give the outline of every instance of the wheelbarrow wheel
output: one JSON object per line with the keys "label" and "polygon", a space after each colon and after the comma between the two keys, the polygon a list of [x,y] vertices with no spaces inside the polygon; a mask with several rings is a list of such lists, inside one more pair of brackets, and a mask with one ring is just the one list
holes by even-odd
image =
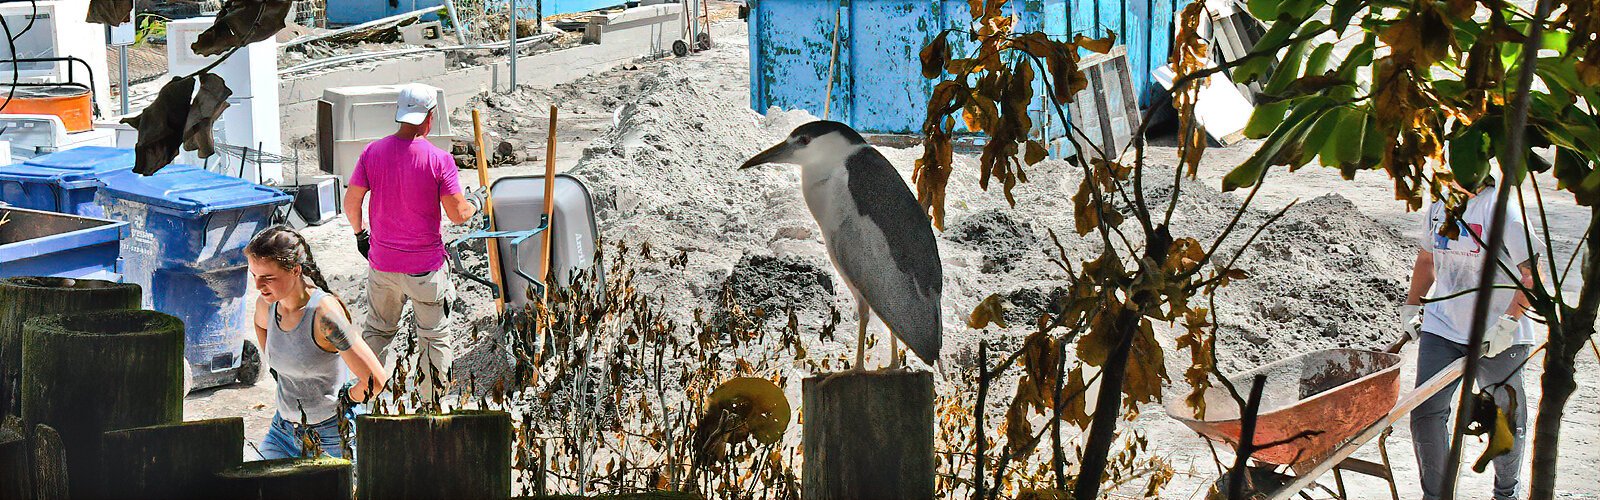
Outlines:
{"label": "wheelbarrow wheel", "polygon": [[242,349],[240,366],[237,372],[236,376],[238,383],[245,385],[254,385],[259,379],[261,368],[261,358],[259,350],[253,342],[246,341]]}
{"label": "wheelbarrow wheel", "polygon": [[684,40],[678,40],[673,42],[672,53],[678,57],[684,57],[688,55],[689,51],[689,46]]}
{"label": "wheelbarrow wheel", "polygon": [[712,40],[708,33],[701,32],[697,36],[696,44],[697,46],[697,50],[702,51],[709,50],[712,45]]}

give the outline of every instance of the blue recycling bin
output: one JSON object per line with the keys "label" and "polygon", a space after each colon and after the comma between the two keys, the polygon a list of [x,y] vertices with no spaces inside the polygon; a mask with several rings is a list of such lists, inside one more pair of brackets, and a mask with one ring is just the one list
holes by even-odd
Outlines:
{"label": "blue recycling bin", "polygon": [[86,146],[62,151],[26,160],[20,163],[0,167],[0,201],[21,208],[100,218],[105,214],[94,198],[101,177],[132,169],[135,162],[134,150],[129,149],[94,146]]}
{"label": "blue recycling bin", "polygon": [[249,306],[245,301],[249,281],[244,248],[252,237],[270,224],[275,210],[292,198],[281,191],[191,166],[171,165],[148,177],[128,171],[104,177],[96,198],[109,218],[129,222],[130,234],[122,243],[124,280],[145,287],[144,307],[179,317],[186,326],[186,358],[191,366],[192,388],[214,387],[240,381],[252,384],[259,373],[259,352],[243,350]]}

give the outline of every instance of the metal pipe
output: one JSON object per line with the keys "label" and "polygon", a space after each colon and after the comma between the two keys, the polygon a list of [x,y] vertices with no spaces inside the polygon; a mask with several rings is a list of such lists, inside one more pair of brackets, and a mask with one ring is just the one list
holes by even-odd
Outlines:
{"label": "metal pipe", "polygon": [[516,0],[508,0],[509,12],[509,78],[510,82],[506,93],[511,93],[515,92],[517,85],[517,57],[518,47],[516,42],[519,34],[517,28],[517,5]]}
{"label": "metal pipe", "polygon": [[444,4],[450,17],[452,27],[459,44],[464,45],[468,45],[464,34],[464,26],[463,21],[458,14],[453,0],[444,0]]}
{"label": "metal pipe", "polygon": [[118,45],[119,70],[119,81],[120,115],[126,115],[130,112],[129,97],[130,91],[128,73],[128,45]]}

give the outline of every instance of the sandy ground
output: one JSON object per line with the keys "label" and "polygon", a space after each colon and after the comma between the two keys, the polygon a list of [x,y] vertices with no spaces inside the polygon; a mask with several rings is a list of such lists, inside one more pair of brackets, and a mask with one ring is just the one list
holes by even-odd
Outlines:
{"label": "sandy ground", "polygon": [[[643,62],[554,89],[522,89],[517,96],[481,100],[494,131],[522,141],[522,160],[491,170],[491,178],[543,173],[545,108],[553,101],[562,107],[557,167],[594,175],[611,165],[623,177],[630,162],[660,161],[673,166],[695,155],[673,149],[719,146],[704,162],[717,163],[758,150],[778,136],[786,122],[764,123],[755,115],[709,117],[667,109],[689,97],[715,100],[748,109],[748,49],[742,22],[717,25],[717,49],[688,58]],[[626,181],[604,177],[594,183],[617,188],[602,196],[603,236],[656,239],[693,253],[697,267],[683,277],[661,277],[656,286],[695,298],[713,288],[744,255],[763,253],[817,260],[820,244],[801,207],[791,173],[768,171],[714,180],[751,182],[745,190],[712,185],[688,194],[711,198],[726,206],[711,212],[660,204],[681,201],[680,193],[628,194]],[[1419,218],[1393,199],[1389,182],[1375,171],[1345,182],[1333,171],[1311,167],[1273,174],[1254,207],[1271,211],[1295,199],[1307,201],[1329,193],[1348,201],[1354,212],[1331,215],[1352,220],[1353,230],[1336,233],[1352,246],[1374,245],[1371,256],[1357,255],[1359,262],[1382,269],[1381,287],[1403,286],[1406,244],[1421,232]],[[1600,361],[1589,351],[1580,355],[1579,388],[1568,409],[1562,453],[1562,498],[1600,498],[1600,482],[1584,472],[1600,470]],[[1156,449],[1180,471],[1162,498],[1186,498],[1216,475],[1209,450],[1197,436],[1154,406],[1144,408],[1136,423]],[[975,297],[1034,285],[1010,273],[990,272],[982,262],[987,251],[948,232],[940,237],[946,263],[963,269],[946,272],[946,322],[955,326]],[[687,125],[726,119],[740,122],[738,141],[724,140],[716,130],[706,132],[701,145],[687,143],[693,135],[641,139],[661,151],[638,157],[611,128],[620,107],[639,104],[644,90],[660,93],[661,119],[678,119]],[[185,402],[187,419],[243,415],[248,439],[259,440],[271,419],[273,386],[269,378],[253,386],[221,388],[192,394]],[[353,314],[364,316],[362,285],[365,263],[354,250],[347,225],[343,221],[304,230],[336,291],[354,304]],[[1046,226],[1068,234],[1070,173],[1052,174],[1046,167],[1025,195],[1030,202],[1016,216],[1041,236]],[[1313,303],[1297,314],[1328,317],[1286,319],[1284,328],[1297,331],[1308,324],[1360,327],[1360,335],[1335,335],[1318,341],[1372,348],[1394,316],[1392,309],[1364,310],[1345,316]],[[1564,194],[1552,193],[1553,179],[1543,178],[1555,251],[1561,263],[1572,253],[1589,215]],[[973,180],[958,174],[952,181],[952,228],[965,217],[1003,208],[997,193],[977,193]],[[1402,499],[1419,497],[1408,431],[1403,419],[1389,441]],[[1223,174],[1254,151],[1254,142],[1210,150],[1199,175],[1213,194]],[[1242,291],[1230,301],[1247,320],[1238,327],[1247,332],[1275,328],[1244,307],[1259,298]],[[1346,475],[1353,498],[1387,498],[1388,487],[1380,481]],[[725,233],[728,241],[712,241],[648,228],[708,222],[707,231]],[[482,292],[463,285],[463,304],[473,319],[486,318],[493,309]],[[1466,498],[1488,498],[1491,475],[1465,472],[1461,490]],[[969,350],[981,333],[947,325],[947,352]],[[905,175],[919,151],[882,149]],[[641,82],[680,78],[693,92],[667,91]],[[1543,369],[1536,361],[1527,368],[1529,399],[1538,398],[1537,379]],[[1324,279],[1317,272],[1287,269],[1271,279]],[[1292,349],[1297,336],[1267,340],[1260,349]],[[659,190],[692,189],[676,183],[674,172],[663,172]],[[1151,160],[1171,165],[1172,148],[1152,147]],[[461,335],[464,351],[483,353],[485,342]],[[1403,384],[1411,384],[1414,350],[1406,350]],[[823,355],[851,352],[845,345],[824,346]],[[823,301],[849,312],[849,297]],[[1170,369],[1188,354],[1169,351]],[[463,185],[477,185],[476,175],[464,169]],[[453,117],[460,130],[471,130],[461,113]],[[1376,448],[1370,446],[1358,455],[1376,461]],[[1169,398],[1187,389],[1175,384],[1167,388]],[[1470,439],[1467,456],[1476,456],[1478,443]],[[1354,290],[1332,289],[1328,293],[1356,295]],[[649,117],[622,119],[630,124]],[[1563,288],[1576,291],[1575,280]]]}

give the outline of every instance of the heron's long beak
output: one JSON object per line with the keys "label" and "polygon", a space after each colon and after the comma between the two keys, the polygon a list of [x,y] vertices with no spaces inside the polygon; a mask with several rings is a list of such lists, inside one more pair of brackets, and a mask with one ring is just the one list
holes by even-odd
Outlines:
{"label": "heron's long beak", "polygon": [[780,163],[786,161],[791,152],[791,144],[786,140],[759,153],[751,158],[738,168],[745,169],[769,163]]}

